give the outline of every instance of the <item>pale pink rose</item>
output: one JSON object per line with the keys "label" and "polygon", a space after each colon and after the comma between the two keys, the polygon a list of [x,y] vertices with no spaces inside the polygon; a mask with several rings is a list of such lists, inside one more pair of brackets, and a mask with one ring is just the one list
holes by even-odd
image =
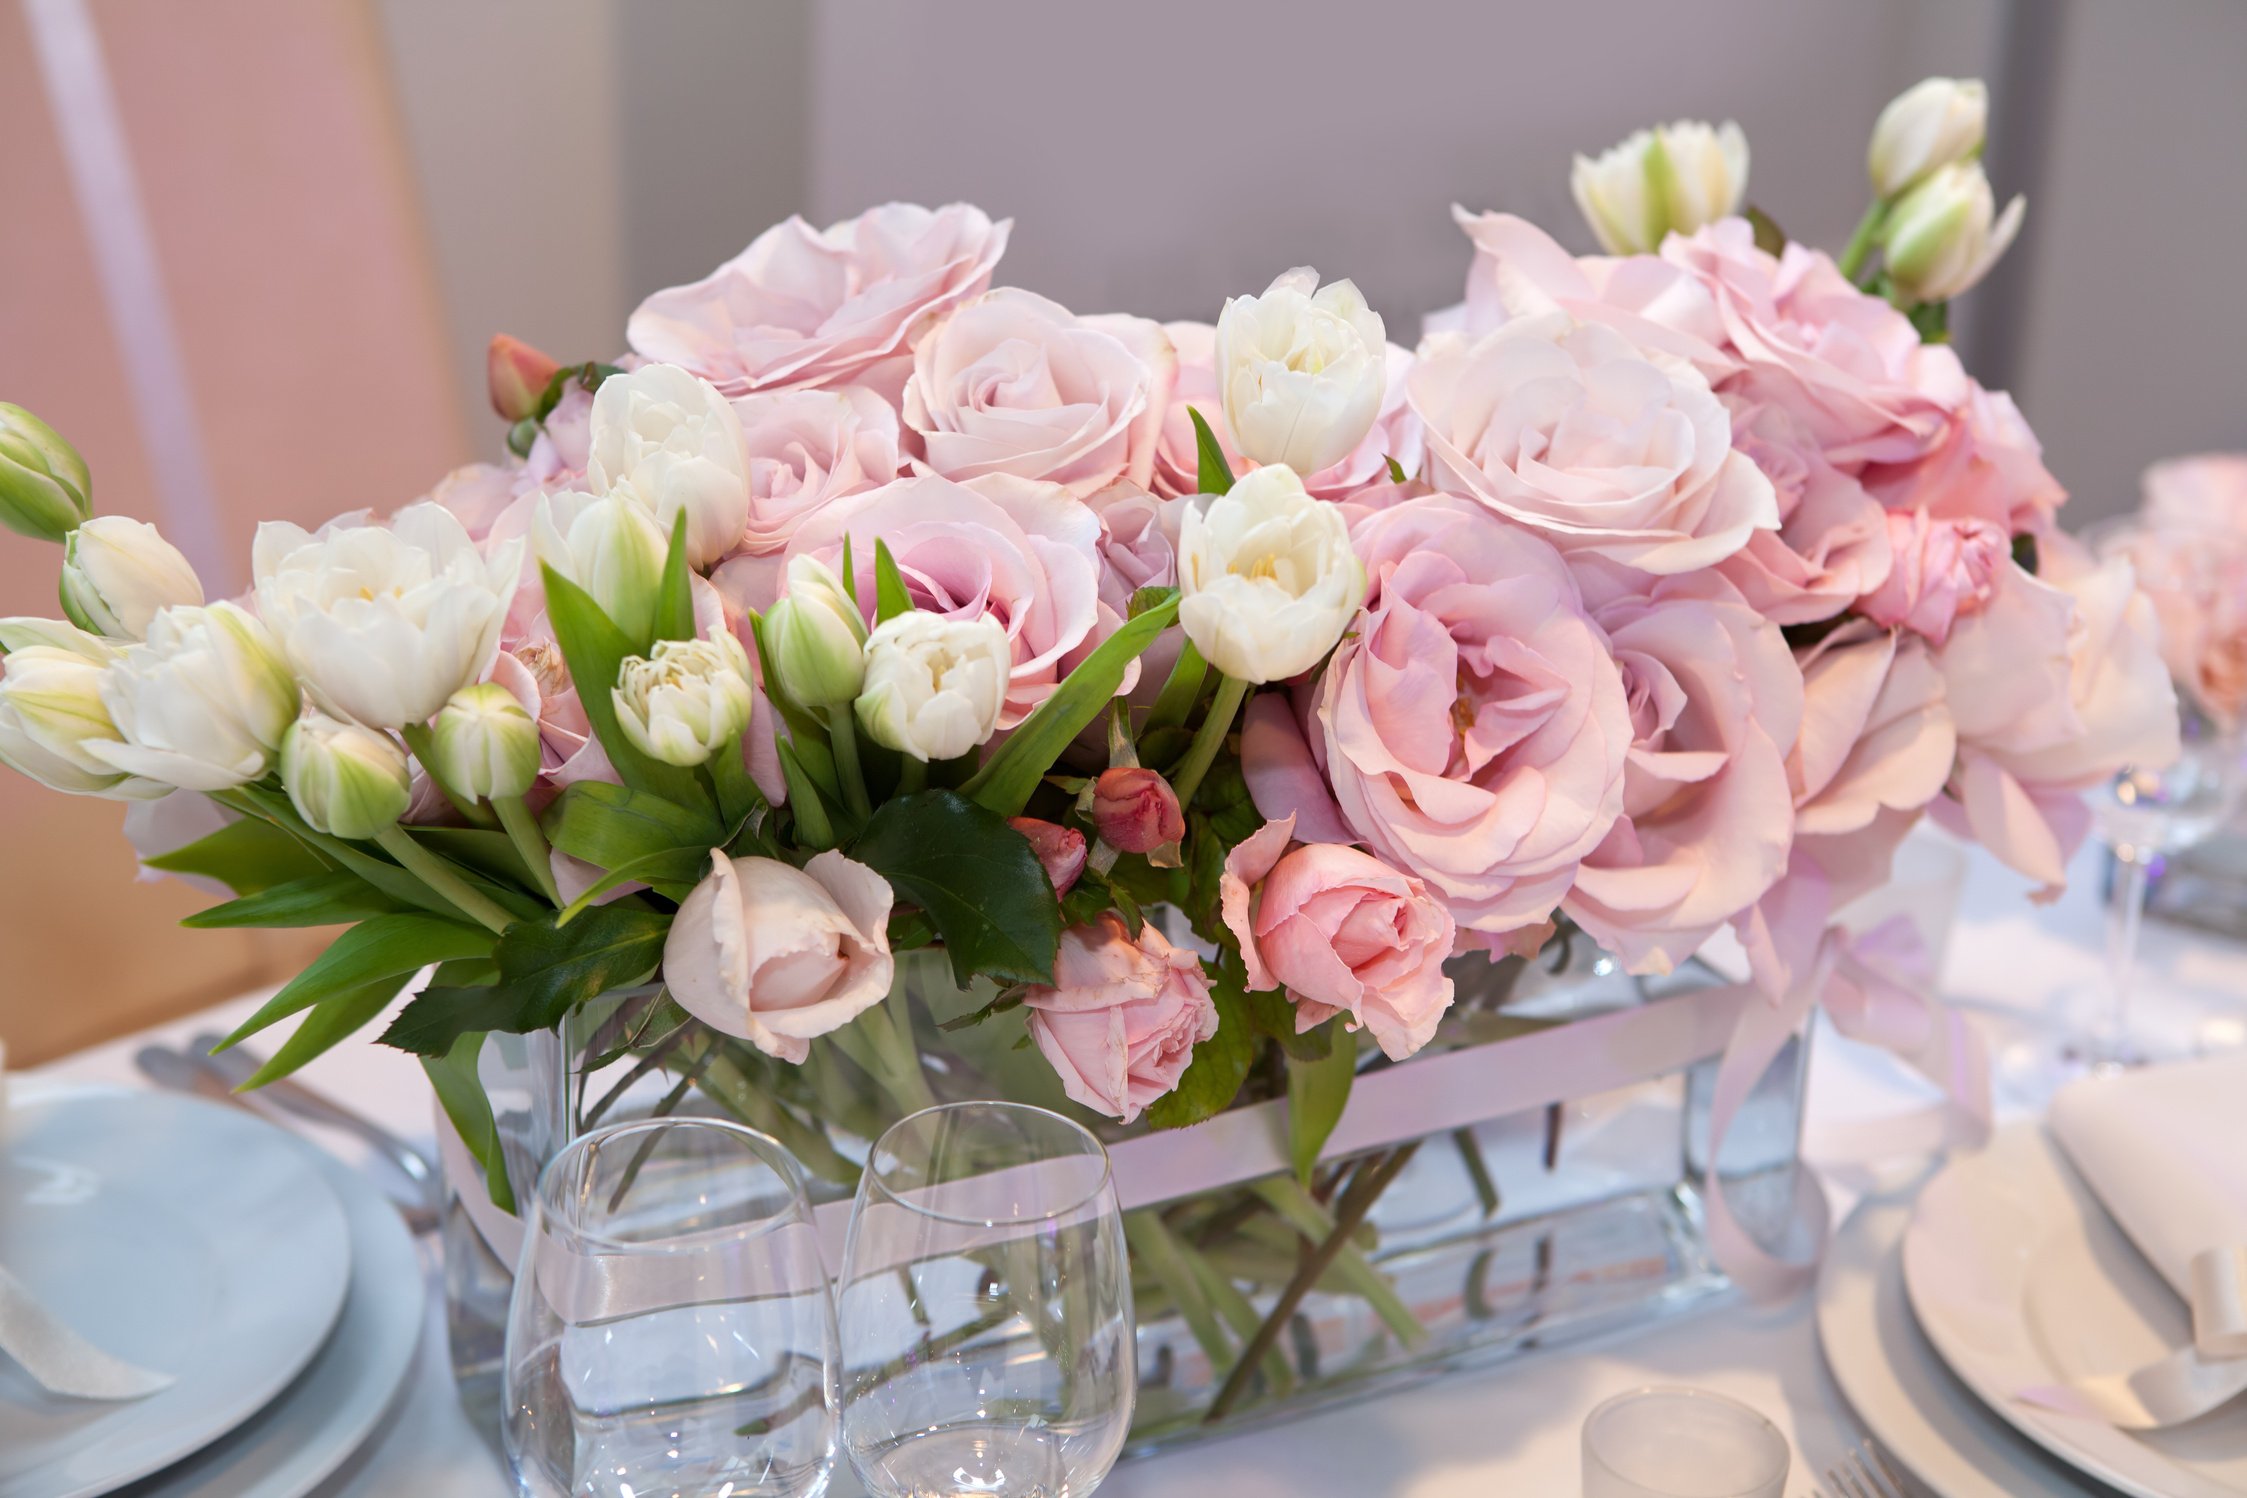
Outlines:
{"label": "pale pink rose", "polygon": [[1756,530],[1742,550],[1718,565],[1718,570],[1769,618],[1782,625],[1816,622],[1831,618],[1884,581],[1892,565],[1886,516],[1878,502],[1855,480],[1829,464],[1800,419],[1780,406],[1728,397],[1733,417],[1733,443],[1774,483],[1781,523],[1777,531]]}
{"label": "pale pink rose", "polygon": [[2010,534],[2046,528],[2067,494],[2041,462],[2041,445],[2010,396],[1967,381],[1966,393],[1923,456],[1905,463],[1873,462],[1865,465],[1861,475],[1868,489],[1890,510],[1923,510],[1942,519],[1978,519]]}
{"label": "pale pink rose", "polygon": [[1018,288],[999,288],[956,309],[920,340],[903,397],[903,420],[927,470],[961,481],[998,474],[1065,484],[1085,495],[1120,478],[1144,486],[1152,475],[1156,443],[1176,375],[1176,357],[1158,324],[1123,315],[1079,318],[1055,302]]}
{"label": "pale pink rose", "polygon": [[1090,924],[1070,928],[1061,935],[1055,966],[1055,986],[1030,988],[1025,995],[1029,1031],[1074,1102],[1126,1123],[1173,1089],[1190,1062],[1194,1046],[1215,1036],[1220,1022],[1200,959],[1193,951],[1170,944],[1152,922],[1143,924],[1136,942],[1119,916],[1109,911]]}
{"label": "pale pink rose", "polygon": [[506,465],[475,463],[451,471],[423,498],[441,505],[458,519],[472,540],[482,544],[501,515],[536,487],[521,464]]}
{"label": "pale pink rose", "polygon": [[810,1040],[840,1028],[886,997],[895,970],[886,927],[894,900],[890,885],[875,871],[832,850],[816,854],[802,869],[768,858],[730,859],[713,849],[712,870],[680,906],[665,942],[663,981],[682,1008],[721,1033],[747,1040],[770,1056],[799,1065],[808,1058]]}
{"label": "pale pink rose", "polygon": [[524,462],[523,473],[533,486],[551,490],[576,487],[587,469],[590,455],[593,394],[574,382],[566,387],[554,410],[547,417]]}
{"label": "pale pink rose", "polygon": [[1603,558],[1582,558],[1574,566],[1592,619],[1605,630],[1629,700],[1634,734],[1624,781],[1624,811],[1597,849],[1584,859],[1562,909],[1633,973],[1669,973],[1723,925],[1759,900],[1785,870],[1795,823],[1791,800],[1783,791],[1787,751],[1796,741],[1803,715],[1803,678],[1779,629],[1713,572],[1661,578],[1649,589],[1641,576]]}
{"label": "pale pink rose", "polygon": [[1044,869],[1057,897],[1066,896],[1081,875],[1088,859],[1087,843],[1082,833],[1049,821],[1025,816],[1008,818],[1008,824],[1028,841]]}
{"label": "pale pink rose", "polygon": [[1884,300],[1857,290],[1825,254],[1793,243],[1777,258],[1754,246],[1752,228],[1744,219],[1728,218],[1706,226],[1691,236],[1671,235],[1660,256],[1696,275],[1715,297],[1728,349],[1744,367],[1725,388],[1785,405],[1803,417],[1830,461],[1849,472],[1863,462],[1907,462],[1926,454],[1941,436],[1949,415],[1967,398],[1968,381],[1953,349],[1924,343],[1907,318]]}
{"label": "pale pink rose", "polygon": [[[1198,410],[1217,440],[1236,479],[1259,466],[1236,451],[1226,422],[1214,364],[1215,327],[1202,322],[1176,322],[1163,325],[1178,355],[1178,380],[1159,435],[1152,486],[1166,497],[1199,492],[1199,451],[1189,409]],[[1333,501],[1388,479],[1390,458],[1409,476],[1420,473],[1426,447],[1420,423],[1408,404],[1405,387],[1413,355],[1394,343],[1387,345],[1383,402],[1373,425],[1357,447],[1332,465],[1302,477],[1307,493]]]}
{"label": "pale pink rose", "polygon": [[632,349],[649,360],[682,365],[732,397],[762,390],[865,384],[894,401],[907,376],[912,343],[936,317],[987,289],[1013,221],[994,221],[972,205],[956,203],[937,209],[890,202],[820,231],[796,216],[760,234],[742,253],[698,282],[657,292],[635,310],[626,328]]}
{"label": "pale pink rose", "polygon": [[1327,843],[1301,845],[1288,852],[1294,818],[1269,823],[1229,852],[1220,881],[1223,918],[1239,942],[1251,991],[1284,986],[1295,1007],[1298,1034],[1345,1013],[1351,1032],[1364,1027],[1392,1060],[1404,1060],[1427,1044],[1453,999],[1453,980],[1443,971],[1456,934],[1452,916],[1421,882],[1353,847]]}
{"label": "pale pink rose", "polygon": [[2176,697],[2160,655],[2155,614],[2123,557],[2095,564],[2057,533],[2040,546],[2042,576],[2033,576],[2008,561],[1999,569],[1990,599],[1980,612],[1960,619],[1935,659],[1945,678],[1959,742],[1959,765],[1950,792],[1956,803],[1937,803],[1938,815],[2051,892],[2064,886],[2066,861],[2090,825],[2080,793],[2128,766],[2163,767],[2180,752]]}
{"label": "pale pink rose", "polygon": [[[1604,636],[1585,614],[1577,584],[1553,547],[1464,498],[1437,495],[1396,505],[1361,521],[1352,536],[1369,575],[1367,603],[1325,667],[1314,702],[1316,745],[1344,825],[1382,861],[1424,881],[1463,928],[1500,935],[1545,921],[1573,882],[1579,861],[1600,845],[1623,808],[1624,767],[1633,737],[1630,706]],[[1266,805],[1263,796],[1292,777],[1267,772],[1288,756],[1267,741],[1276,725],[1267,714],[1251,787],[1265,816],[1283,816],[1297,807]]]}
{"label": "pale pink rose", "polygon": [[1852,619],[1796,654],[1805,687],[1803,725],[1787,756],[1787,781],[1796,810],[1797,837],[1860,832],[1884,812],[1916,813],[1941,793],[1956,759],[1957,740],[1944,680],[1923,637]]}
{"label": "pale pink rose", "polygon": [[2158,617],[2162,655],[2172,678],[2208,716],[2228,726],[2247,718],[2247,526],[2228,530],[2159,522],[2128,526],[2111,536],[2105,550],[2128,558]]}
{"label": "pale pink rose", "polygon": [[778,391],[737,398],[732,404],[741,424],[748,463],[749,509],[740,551],[768,553],[783,550],[798,525],[836,499],[889,483],[901,471],[900,430],[896,411],[874,392],[858,387],[816,391]]}
{"label": "pale pink rose", "polygon": [[1179,501],[1160,499],[1142,487],[1119,482],[1089,495],[1085,501],[1099,519],[1100,598],[1120,615],[1127,614],[1131,597],[1142,588],[1175,586],[1177,582],[1176,546],[1180,514]]}
{"label": "pale pink rose", "polygon": [[887,543],[916,608],[954,618],[993,617],[1005,627],[1015,659],[1000,728],[1014,727],[1054,690],[1071,668],[1121,624],[1120,614],[1100,601],[1099,518],[1062,486],[999,475],[964,484],[933,476],[907,478],[832,502],[801,525],[783,555],[738,557],[722,566],[712,579],[735,611],[770,608],[782,583],[786,558],[810,554],[840,572],[845,538],[849,537],[857,598],[870,623],[877,605],[877,540]]}
{"label": "pale pink rose", "polygon": [[2213,453],[2172,459],[2149,466],[2141,480],[2142,509],[2148,519],[2159,524],[2211,531],[2247,532],[2247,454]]}
{"label": "pale pink rose", "polygon": [[1730,415],[1704,380],[1687,365],[1666,358],[1657,363],[1616,331],[1555,313],[1507,322],[1479,340],[1445,334],[1429,340],[1409,378],[1409,399],[1426,426],[1432,484],[1465,494],[1570,552],[1594,552],[1651,573],[1669,574],[1705,568],[1741,550],[1757,529],[1776,530],[1780,522],[1774,486],[1748,457],[1732,450]]}
{"label": "pale pink rose", "polygon": [[1956,617],[1976,611],[1988,601],[1996,568],[2011,557],[2011,539],[2003,529],[1979,519],[1940,519],[1918,511],[1887,513],[1893,565],[1887,578],[1860,601],[1859,611],[1881,626],[1909,628],[1939,646],[1946,640]]}

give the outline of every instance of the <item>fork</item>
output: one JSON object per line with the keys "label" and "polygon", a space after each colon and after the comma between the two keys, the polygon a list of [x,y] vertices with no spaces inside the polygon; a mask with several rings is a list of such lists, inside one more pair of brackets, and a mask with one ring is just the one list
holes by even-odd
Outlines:
{"label": "fork", "polygon": [[1842,1462],[1828,1468],[1825,1480],[1841,1498],[1905,1498],[1902,1482],[1869,1440],[1848,1451]]}

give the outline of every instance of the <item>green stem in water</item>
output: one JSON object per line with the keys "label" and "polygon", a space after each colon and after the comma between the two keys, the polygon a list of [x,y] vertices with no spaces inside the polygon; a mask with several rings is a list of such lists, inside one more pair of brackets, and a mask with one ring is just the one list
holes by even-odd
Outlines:
{"label": "green stem in water", "polygon": [[557,908],[564,904],[552,871],[549,847],[537,822],[530,812],[521,796],[497,798],[493,803],[500,821],[540,890]]}
{"label": "green stem in water", "polygon": [[1837,268],[1844,277],[1854,282],[1884,228],[1890,209],[1890,203],[1877,200],[1869,206],[1837,262]]}
{"label": "green stem in water", "polygon": [[1195,793],[1223,744],[1250,686],[1248,682],[1220,675],[1210,708],[1172,779],[1180,807],[1190,806]]}
{"label": "green stem in water", "polygon": [[449,867],[444,860],[417,844],[402,827],[395,824],[374,836],[374,842],[393,856],[401,866],[462,912],[496,934],[503,934],[515,921],[511,914],[472,887]]}
{"label": "green stem in water", "polygon": [[847,704],[827,712],[830,741],[846,805],[861,821],[871,815],[871,807],[861,767],[852,708]]}

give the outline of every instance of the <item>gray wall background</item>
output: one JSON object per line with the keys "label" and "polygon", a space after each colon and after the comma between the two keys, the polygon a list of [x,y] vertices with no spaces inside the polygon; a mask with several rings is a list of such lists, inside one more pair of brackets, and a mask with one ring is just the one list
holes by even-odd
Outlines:
{"label": "gray wall background", "polygon": [[1997,95],[1991,171],[2000,194],[2031,194],[2024,242],[1961,311],[1960,342],[1971,366],[2012,388],[2044,440],[2077,524],[2129,504],[2146,463],[2188,450],[2247,447],[2247,183],[2247,5],[2234,0],[1589,0],[1563,5],[1454,0],[1154,0],[1079,5],[1013,0],[380,0],[456,343],[462,399],[496,450],[498,425],[482,411],[482,344],[502,329],[574,358],[614,351],[628,310],[649,290],[700,275],[791,210],[825,223],[887,198],[969,199],[1018,221],[1001,276],[1081,309],[1202,317],[1293,263],[1354,277],[1401,337],[1459,292],[1468,254],[1447,206],[1506,207],[1589,249],[1566,185],[1571,152],[1598,150],[1639,125],[1684,116],[1738,119],[1752,143],[1751,197],[1798,237],[1837,248],[1863,207],[1865,134],[1883,101],[1928,72],[1984,75]]}

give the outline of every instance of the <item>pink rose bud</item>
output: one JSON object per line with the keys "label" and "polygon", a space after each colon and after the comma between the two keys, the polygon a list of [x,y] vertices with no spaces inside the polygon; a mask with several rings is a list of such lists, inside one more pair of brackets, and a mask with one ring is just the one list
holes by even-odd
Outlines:
{"label": "pink rose bud", "polygon": [[1146,853],[1183,838],[1186,829],[1183,814],[1174,790],[1158,772],[1140,767],[1113,767],[1101,773],[1094,786],[1092,817],[1102,840],[1125,853]]}
{"label": "pink rose bud", "polygon": [[491,405],[503,419],[513,424],[537,415],[540,398],[560,365],[549,355],[504,333],[493,336],[487,350],[487,382]]}
{"label": "pink rose bud", "polygon": [[1028,841],[1052,883],[1057,897],[1066,896],[1081,874],[1086,864],[1088,852],[1084,836],[1076,830],[1037,818],[1018,816],[1009,819],[1009,825]]}
{"label": "pink rose bud", "polygon": [[1996,570],[2010,555],[2010,538],[2003,529],[1985,520],[1970,518],[1936,518],[1918,510],[1890,513],[1887,517],[1894,563],[1885,582],[1861,600],[1859,610],[1880,626],[1912,629],[1938,647],[1946,642],[1956,618],[1979,611],[1989,599]]}

